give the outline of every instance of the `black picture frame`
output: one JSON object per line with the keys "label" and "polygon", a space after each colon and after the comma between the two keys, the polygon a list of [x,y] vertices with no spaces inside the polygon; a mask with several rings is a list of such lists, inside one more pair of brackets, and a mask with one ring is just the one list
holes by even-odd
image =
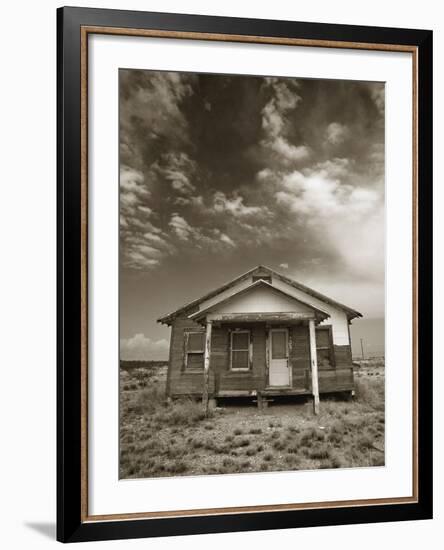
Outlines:
{"label": "black picture frame", "polygon": [[[66,7],[57,10],[57,126],[58,140],[57,159],[58,269],[57,388],[57,540],[67,542],[290,528],[316,526],[427,519],[432,517],[432,31],[422,30],[236,18],[84,8]],[[417,272],[417,354],[419,362],[417,376],[417,422],[418,490],[416,502],[330,507],[317,507],[306,509],[194,515],[186,517],[162,517],[146,519],[88,521],[82,511],[82,487],[85,483],[85,475],[82,471],[82,409],[85,399],[81,382],[82,347],[86,345],[82,330],[81,235],[82,227],[81,204],[82,157],[81,94],[81,29],[86,26],[128,29],[153,29],[167,31],[300,39],[310,41],[344,42],[383,45],[403,45],[417,48]]]}

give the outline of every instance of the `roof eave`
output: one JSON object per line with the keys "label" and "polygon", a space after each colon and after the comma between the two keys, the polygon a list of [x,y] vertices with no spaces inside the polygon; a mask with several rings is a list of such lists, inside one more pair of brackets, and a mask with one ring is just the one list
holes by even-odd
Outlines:
{"label": "roof eave", "polygon": [[345,312],[349,321],[355,318],[364,317],[361,313],[338,302],[298,282],[293,280],[286,276],[264,265],[260,265],[253,268],[218,288],[197,299],[158,319],[157,322],[170,326],[179,315],[188,309],[198,305],[202,302],[214,296],[244,279],[259,269],[263,269],[268,271],[272,274],[277,276],[284,282],[320,300],[330,304]]}
{"label": "roof eave", "polygon": [[349,321],[350,321],[356,318],[362,318],[363,316],[363,314],[357,311],[353,310],[349,310],[347,313],[347,317]]}

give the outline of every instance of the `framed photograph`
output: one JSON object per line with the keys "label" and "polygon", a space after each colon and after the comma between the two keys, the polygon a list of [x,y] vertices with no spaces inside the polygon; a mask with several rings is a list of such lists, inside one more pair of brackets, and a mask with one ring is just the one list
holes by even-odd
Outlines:
{"label": "framed photograph", "polygon": [[421,519],[432,518],[432,31],[77,8],[58,9],[58,540],[66,542]]}

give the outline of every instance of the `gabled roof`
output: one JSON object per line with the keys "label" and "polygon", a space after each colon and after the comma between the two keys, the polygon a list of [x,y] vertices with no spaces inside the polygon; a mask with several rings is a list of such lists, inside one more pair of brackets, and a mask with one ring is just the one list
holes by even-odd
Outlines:
{"label": "gabled roof", "polygon": [[246,279],[253,276],[270,276],[275,278],[323,302],[331,305],[343,310],[346,314],[349,320],[358,317],[362,317],[361,313],[324,295],[265,266],[259,265],[254,268],[201,297],[158,319],[159,323],[170,324],[177,316],[190,310],[190,314],[195,312],[202,302],[210,299],[227,290]]}
{"label": "gabled roof", "polygon": [[218,302],[212,304],[190,315],[190,318],[197,320],[213,309],[234,299],[256,288],[261,287],[268,288],[277,293],[285,296],[313,310],[317,317],[322,320],[327,319],[330,315],[326,312],[293,296],[282,290],[275,287],[266,281],[260,279],[252,283],[247,287],[241,289],[227,297],[223,298]]}

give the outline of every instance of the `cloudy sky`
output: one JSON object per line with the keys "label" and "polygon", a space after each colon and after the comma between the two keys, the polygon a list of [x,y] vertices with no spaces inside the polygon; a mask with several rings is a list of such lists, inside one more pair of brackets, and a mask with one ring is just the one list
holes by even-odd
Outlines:
{"label": "cloudy sky", "polygon": [[370,320],[384,317],[384,84],[363,82],[120,70],[120,264],[121,358],[158,359],[167,357],[169,329],[156,323],[157,318],[261,263],[267,265],[362,312]]}

